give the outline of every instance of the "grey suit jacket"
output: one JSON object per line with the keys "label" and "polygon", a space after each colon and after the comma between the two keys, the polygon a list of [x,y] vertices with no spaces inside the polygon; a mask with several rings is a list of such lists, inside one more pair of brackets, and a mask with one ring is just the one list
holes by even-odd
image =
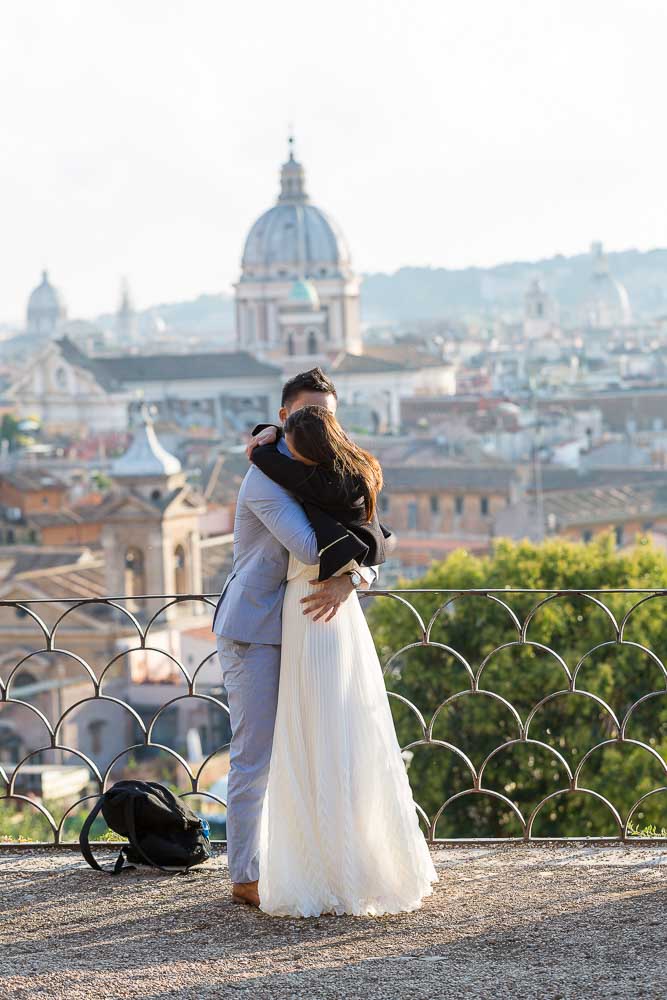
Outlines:
{"label": "grey suit jacket", "polygon": [[[274,482],[255,466],[251,465],[239,489],[234,526],[234,545],[232,569],[224,585],[214,615],[213,632],[231,639],[259,644],[280,645],[282,638],[282,608],[290,551],[304,564],[316,566],[320,560],[315,532],[300,502],[283,487]],[[378,576],[377,567],[360,567],[360,573],[370,585]],[[282,453],[292,456],[283,437],[278,445]]]}
{"label": "grey suit jacket", "polygon": [[255,466],[251,466],[244,479],[238,495],[234,527],[234,551],[232,569],[224,585],[214,618],[213,632],[231,639],[262,644],[280,644],[282,606],[290,551],[304,564],[318,564],[318,549],[315,533],[300,503],[286,490],[271,480]]}

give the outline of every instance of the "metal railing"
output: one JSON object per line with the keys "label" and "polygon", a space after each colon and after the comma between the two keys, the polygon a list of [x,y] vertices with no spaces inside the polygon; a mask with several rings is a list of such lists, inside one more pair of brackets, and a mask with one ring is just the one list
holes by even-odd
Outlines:
{"label": "metal railing", "polygon": [[[633,840],[644,825],[652,839],[667,840],[659,818],[667,813],[667,671],[663,659],[667,645],[667,590],[537,590],[509,589],[376,591],[363,595],[380,655],[396,725],[424,830],[431,843],[490,840]],[[228,742],[213,746],[194,764],[187,754],[157,737],[167,710],[187,700],[198,700],[229,727],[224,691],[210,682],[217,656],[212,633],[209,652],[190,665],[168,648],[174,635],[182,636],[187,609],[197,609],[186,629],[196,626],[200,643],[211,618],[217,595],[160,596],[0,602],[0,633],[5,639],[0,657],[0,837],[10,835],[30,809],[39,813],[54,845],[75,843],[83,817],[99,794],[125,773],[122,762],[143,751],[174,767],[173,782],[181,796],[225,807],[224,797],[211,790],[210,763],[225,756]],[[64,729],[86,705],[104,703],[110,711],[124,713],[134,740],[105,758],[62,741]],[[61,759],[60,780],[67,777],[66,756],[89,770],[84,795],[60,795],[59,819],[47,805],[45,790],[27,792],[26,776],[45,755],[55,752]],[[133,655],[166,657],[174,676],[148,685],[148,710],[128,665]],[[86,627],[76,618],[83,613],[96,621],[93,649],[87,657],[77,651],[86,640]],[[39,706],[58,692],[57,712]],[[16,760],[2,762],[18,744],[22,749]],[[35,726],[46,735],[33,746]],[[43,680],[36,679],[33,664],[39,664]],[[27,645],[30,630],[40,638]],[[74,699],[63,708],[67,689]]]}

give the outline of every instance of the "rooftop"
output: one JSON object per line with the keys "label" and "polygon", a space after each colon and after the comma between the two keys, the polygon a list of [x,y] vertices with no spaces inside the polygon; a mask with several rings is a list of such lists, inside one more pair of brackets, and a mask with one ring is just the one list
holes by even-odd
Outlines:
{"label": "rooftop", "polygon": [[67,338],[63,338],[58,343],[63,356],[71,363],[89,370],[103,387],[109,390],[117,388],[121,385],[138,381],[172,379],[228,378],[264,375],[275,376],[280,375],[280,370],[274,366],[258,360],[247,352],[219,352],[123,356],[90,358]]}
{"label": "rooftop", "polygon": [[211,353],[146,355],[123,357],[98,358],[98,362],[109,375],[121,382],[144,381],[148,379],[173,379],[226,378],[265,375],[274,376],[279,374],[281,370],[274,366],[258,360],[253,356],[245,352],[209,352]]}
{"label": "rooftop", "polygon": [[[609,486],[649,484],[667,485],[667,470],[650,468],[607,467],[583,469],[570,468],[556,465],[542,465],[540,469],[541,487],[543,491],[560,491]],[[534,476],[527,484],[528,493],[534,490]]]}
{"label": "rooftop", "polygon": [[508,533],[510,537],[533,537],[540,524],[540,507],[547,521],[553,520],[558,530],[573,527],[619,524],[638,521],[643,522],[642,531],[652,530],[652,519],[664,520],[667,516],[667,486],[640,484],[636,486],[627,485],[545,492],[539,505],[534,494],[524,498],[499,513],[496,520],[496,530],[499,535]]}
{"label": "rooftop", "polygon": [[383,471],[385,490],[390,493],[403,492],[416,492],[424,490],[451,489],[491,492],[497,490],[505,493],[516,478],[516,474],[513,465],[451,465],[430,467],[398,467],[384,466]]}
{"label": "rooftop", "polygon": [[[18,1000],[88,1000],[92,997],[135,998],[215,998],[245,996],[258,1000],[297,998],[387,1000],[408,998],[530,1000],[541,998],[658,998],[667,973],[667,955],[664,948],[665,847],[522,846],[440,848],[434,855],[440,881],[421,909],[409,914],[376,918],[322,916],[316,919],[273,918],[249,908],[231,905],[226,858],[221,854],[187,876],[167,877],[146,869],[127,871],[113,882],[88,868],[78,852],[4,848],[0,854],[0,872],[3,877],[3,919],[0,929],[0,965],[5,995]],[[98,849],[99,860],[110,862],[117,852]]]}
{"label": "rooftop", "polygon": [[367,374],[377,374],[406,371],[406,366],[400,362],[387,360],[367,354],[357,355],[346,353],[337,359],[333,367],[333,374]]}
{"label": "rooftop", "polygon": [[0,483],[5,483],[23,492],[29,492],[49,490],[67,491],[67,485],[61,478],[51,472],[36,468],[25,467],[0,472]]}

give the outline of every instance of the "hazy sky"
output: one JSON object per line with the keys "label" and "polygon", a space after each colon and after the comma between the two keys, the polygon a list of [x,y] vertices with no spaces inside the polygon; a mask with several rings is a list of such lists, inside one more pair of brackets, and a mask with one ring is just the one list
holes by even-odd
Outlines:
{"label": "hazy sky", "polygon": [[245,233],[255,217],[275,200],[289,121],[293,121],[311,196],[341,224],[359,271],[392,270],[406,264],[458,267],[584,251],[594,238],[614,249],[667,245],[665,85],[666,4],[660,0],[287,0],[24,0],[3,6],[0,15],[0,319],[19,319],[43,266],[63,292],[73,317],[114,309],[125,273],[139,307],[229,288],[236,277]]}

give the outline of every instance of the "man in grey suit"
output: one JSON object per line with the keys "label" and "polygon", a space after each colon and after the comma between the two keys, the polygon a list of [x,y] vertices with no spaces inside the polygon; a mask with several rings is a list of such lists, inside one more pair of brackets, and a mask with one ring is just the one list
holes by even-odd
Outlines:
{"label": "man in grey suit", "polygon": [[[282,607],[290,551],[304,564],[318,564],[318,548],[314,530],[296,498],[251,464],[239,491],[235,516],[233,564],[216,609],[213,626],[228,699],[232,732],[227,808],[228,856],[233,900],[259,906],[258,879],[259,830],[262,806],[267,783],[277,704],[280,664]],[[292,412],[306,405],[321,405],[335,412],[337,400],[335,387],[319,368],[296,376],[284,386],[279,416],[282,424]],[[313,614],[315,620],[331,618],[354,589],[350,576],[345,575],[314,583],[313,594],[304,599],[304,613]],[[363,569],[364,586],[372,582],[376,575],[373,569]],[[283,437],[278,448],[290,454]]]}

